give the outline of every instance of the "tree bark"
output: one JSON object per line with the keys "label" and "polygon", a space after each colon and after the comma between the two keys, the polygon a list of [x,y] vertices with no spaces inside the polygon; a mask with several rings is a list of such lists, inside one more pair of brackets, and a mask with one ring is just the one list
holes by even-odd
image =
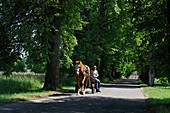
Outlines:
{"label": "tree bark", "polygon": [[155,74],[154,68],[153,64],[150,65],[149,74],[149,86],[154,86]]}
{"label": "tree bark", "polygon": [[114,78],[116,78],[116,73],[115,72],[114,65],[112,65],[112,71],[111,76]]}
{"label": "tree bark", "polygon": [[149,48],[149,59],[148,59],[150,63],[149,70],[149,86],[154,86],[155,74],[154,66],[151,60],[151,59],[153,55],[153,51],[154,45],[152,44]]}
{"label": "tree bark", "polygon": [[[43,89],[56,90],[58,89],[59,71],[60,57],[59,53],[60,49],[59,46],[60,48],[60,34],[59,32],[57,33],[54,28],[51,28],[51,33],[53,37],[50,38],[52,39],[48,41],[50,42],[48,42],[50,46],[48,55],[49,59],[48,61],[47,59],[47,70],[45,79],[45,83]],[[49,24],[56,26],[55,27],[55,28],[60,29],[61,25],[61,18],[57,17],[54,17],[53,22]],[[56,11],[56,10],[61,13],[63,12],[63,9],[54,9],[56,8],[52,6],[48,8],[51,13],[52,16],[55,12],[52,11]],[[62,6],[64,0],[59,0],[59,4],[58,5]]]}
{"label": "tree bark", "polygon": [[55,90],[58,89],[58,85],[59,73],[59,57],[60,59],[59,53],[60,37],[61,36],[57,36],[56,41],[50,42],[49,43],[51,47],[51,50],[50,51],[54,53],[52,54],[47,55],[49,56],[49,61],[47,61],[47,70],[45,79],[45,83],[43,89]]}

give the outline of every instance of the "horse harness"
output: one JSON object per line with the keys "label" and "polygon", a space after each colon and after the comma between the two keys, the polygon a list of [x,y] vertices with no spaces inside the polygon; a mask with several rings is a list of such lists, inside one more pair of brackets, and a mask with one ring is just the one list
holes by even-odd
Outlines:
{"label": "horse harness", "polygon": [[[88,73],[88,68],[90,68],[86,65],[84,65],[80,62],[82,61],[77,61],[76,64],[80,64],[81,66],[79,67],[80,73],[80,75],[87,76],[89,72]],[[82,70],[81,68],[82,67]]]}

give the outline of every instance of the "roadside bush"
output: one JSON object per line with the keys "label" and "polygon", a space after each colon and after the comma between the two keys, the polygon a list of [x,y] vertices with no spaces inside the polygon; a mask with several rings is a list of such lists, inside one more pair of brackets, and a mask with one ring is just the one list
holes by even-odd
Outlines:
{"label": "roadside bush", "polygon": [[109,76],[109,80],[112,81],[115,79],[111,76]]}
{"label": "roadside bush", "polygon": [[104,83],[105,83],[109,82],[109,78],[105,78],[101,81]]}
{"label": "roadside bush", "polygon": [[59,78],[59,87],[66,86],[75,86],[76,82],[75,78],[73,77],[67,76],[63,76]]}
{"label": "roadside bush", "polygon": [[167,77],[162,77],[158,78],[155,78],[155,83],[154,81],[155,85],[164,86],[170,86],[170,84]]}
{"label": "roadside bush", "polygon": [[170,85],[168,81],[168,78],[166,77],[160,77],[160,83],[164,86],[169,86]]}
{"label": "roadside bush", "polygon": [[144,83],[139,77],[138,79],[138,83],[140,84],[144,84]]}

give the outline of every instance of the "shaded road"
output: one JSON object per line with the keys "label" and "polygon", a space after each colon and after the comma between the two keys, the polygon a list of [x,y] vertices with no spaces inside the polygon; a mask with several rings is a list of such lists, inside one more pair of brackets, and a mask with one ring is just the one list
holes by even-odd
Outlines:
{"label": "shaded road", "polygon": [[60,95],[52,95],[48,97],[35,100],[32,100],[24,102],[16,103],[5,105],[0,107],[0,113],[88,113],[118,113],[146,113],[146,109],[145,111],[146,106],[145,102],[145,98],[141,91],[139,86],[137,85],[137,81],[136,81],[132,79],[122,79],[114,83],[103,84],[101,88],[102,92],[100,93],[91,94],[91,90],[87,89],[86,95],[82,95],[78,96],[77,97],[75,93],[67,93]]}

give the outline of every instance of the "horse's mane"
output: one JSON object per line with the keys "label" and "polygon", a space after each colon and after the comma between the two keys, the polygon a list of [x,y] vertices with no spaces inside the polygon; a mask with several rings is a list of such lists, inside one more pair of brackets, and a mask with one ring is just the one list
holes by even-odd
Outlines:
{"label": "horse's mane", "polygon": [[80,68],[82,72],[84,72],[83,65],[81,61],[76,61],[76,64],[80,64]]}

